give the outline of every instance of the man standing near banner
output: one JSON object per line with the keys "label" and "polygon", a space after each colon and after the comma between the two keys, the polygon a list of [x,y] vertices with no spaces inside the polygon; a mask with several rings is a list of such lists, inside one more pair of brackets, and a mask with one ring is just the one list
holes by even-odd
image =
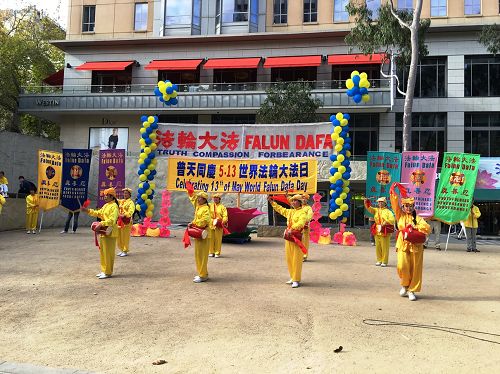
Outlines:
{"label": "man standing near banner", "polygon": [[210,226],[211,228],[211,237],[209,253],[209,257],[219,258],[221,253],[221,249],[223,232],[223,228],[227,226],[228,220],[228,216],[226,207],[221,203],[221,193],[216,193],[212,195],[213,203],[209,204],[211,215],[212,221]]}
{"label": "man standing near banner", "polygon": [[377,199],[378,208],[371,207],[370,199],[365,198],[364,202],[365,207],[368,212],[374,215],[374,223],[370,230],[375,239],[376,253],[377,261],[375,265],[377,266],[386,267],[388,263],[390,242],[391,235],[394,230],[395,219],[393,214],[387,207],[387,202],[386,197],[381,197]]}
{"label": "man standing near banner", "polygon": [[428,235],[425,243],[424,244],[424,248],[427,248],[429,242],[430,236],[430,235],[433,231],[435,236],[434,241],[435,245],[435,249],[440,250],[440,244],[441,226],[441,222],[437,220],[433,217],[428,218],[430,219],[426,219],[426,222],[430,225],[431,229],[429,235]]}
{"label": "man standing near banner", "polygon": [[29,195],[26,198],[26,226],[27,234],[36,234],[36,230],[39,210],[39,198],[34,187],[30,187]]}
{"label": "man standing near banner", "polygon": [[113,273],[116,239],[118,234],[117,223],[119,208],[119,204],[116,198],[116,193],[114,188],[109,188],[104,191],[105,206],[97,210],[82,207],[81,211],[85,212],[92,217],[97,217],[101,220],[97,226],[96,232],[103,227],[112,227],[110,235],[100,234],[99,244],[100,252],[100,256],[101,272],[96,275],[99,279],[110,278]]}
{"label": "man standing near banner", "polygon": [[135,204],[131,198],[132,194],[132,190],[129,188],[125,188],[122,190],[124,197],[124,199],[119,200],[119,209],[118,228],[118,232],[117,245],[120,251],[116,256],[123,257],[128,256],[129,249],[130,235],[132,223],[132,217],[135,211]]}
{"label": "man standing near banner", "polygon": [[307,261],[309,252],[310,236],[310,231],[309,224],[313,217],[313,212],[312,207],[308,205],[308,201],[310,197],[309,194],[305,193],[301,196],[303,197],[302,204],[302,208],[304,211],[306,215],[306,224],[304,227],[302,242],[307,250],[307,254],[303,254],[303,261]]}
{"label": "man standing near banner", "polygon": [[285,253],[290,279],[290,280],[285,283],[292,285],[292,288],[296,288],[300,286],[303,260],[303,255],[306,250],[301,240],[302,238],[304,226],[306,225],[307,217],[305,212],[302,208],[302,195],[297,194],[289,198],[293,208],[291,209],[284,208],[273,201],[271,196],[268,196],[268,200],[275,211],[286,218],[287,218],[287,228],[285,231]]}
{"label": "man standing near banner", "polygon": [[478,219],[481,215],[479,208],[475,205],[473,200],[471,206],[467,219],[464,222],[466,232],[467,246],[467,252],[480,252],[476,247],[476,237],[478,225]]}

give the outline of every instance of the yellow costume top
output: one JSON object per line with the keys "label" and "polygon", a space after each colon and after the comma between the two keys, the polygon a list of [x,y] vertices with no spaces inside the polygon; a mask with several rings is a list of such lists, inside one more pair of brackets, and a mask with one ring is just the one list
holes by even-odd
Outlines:
{"label": "yellow costume top", "polygon": [[[370,206],[366,206],[366,203],[365,205],[367,211],[374,215],[374,219],[375,225],[386,225],[384,224],[394,225],[395,221],[395,219],[393,213],[387,208],[386,207],[382,208],[375,208]],[[377,229],[377,234],[375,235],[382,236],[388,236],[383,233],[384,232],[379,232]],[[392,234],[388,234],[389,236]]]}
{"label": "yellow costume top", "polygon": [[298,209],[293,208],[289,209],[283,207],[279,205],[273,201],[271,204],[274,210],[281,215],[287,218],[287,227],[293,230],[301,231],[307,223],[307,218],[306,211],[302,207],[296,208]]}
{"label": "yellow costume top", "polygon": [[8,182],[8,179],[4,176],[2,177],[0,177],[0,184],[6,184],[7,186]]}
{"label": "yellow costume top", "polygon": [[[418,231],[429,235],[430,231],[430,226],[424,219],[417,215],[416,218],[416,224],[414,224],[412,214],[408,214],[403,212],[399,204],[399,200],[397,195],[391,193],[390,197],[391,205],[394,210],[395,215],[397,222],[398,230],[404,230],[409,224],[418,230]],[[418,252],[423,250],[423,244],[414,244],[407,241],[403,239],[403,234],[398,233],[396,244],[396,249],[405,252]]]}
{"label": "yellow costume top", "polygon": [[216,228],[213,224],[213,220],[217,218],[223,219],[222,220],[223,225],[227,224],[228,220],[228,216],[227,209],[223,204],[219,204],[211,203],[209,205],[211,216],[210,229],[214,229]]}
{"label": "yellow costume top", "polygon": [[112,226],[113,228],[110,237],[117,237],[118,233],[117,221],[119,209],[117,205],[114,201],[112,201],[105,204],[104,206],[97,210],[91,209],[88,210],[88,215],[100,218],[102,226]]}
{"label": "yellow costume top", "polygon": [[305,212],[306,216],[306,227],[312,219],[313,217],[313,211],[311,206],[306,204],[302,206],[302,210]]}
{"label": "yellow costume top", "polygon": [[120,215],[129,218],[131,218],[135,211],[135,205],[131,198],[127,198],[129,199],[123,199],[119,200],[120,205],[119,212]]}
{"label": "yellow costume top", "polygon": [[478,207],[474,205],[473,205],[467,218],[464,222],[464,226],[468,228],[478,228],[478,219],[481,215],[481,213]]}
{"label": "yellow costume top", "polygon": [[191,222],[192,224],[202,228],[206,228],[211,226],[212,222],[211,216],[210,209],[208,204],[198,205],[197,202],[197,198],[195,194],[193,196],[189,196],[190,201],[195,209],[194,217]]}
{"label": "yellow costume top", "polygon": [[2,208],[6,201],[5,199],[1,194],[0,197],[0,213],[2,212]]}
{"label": "yellow costume top", "polygon": [[37,194],[33,195],[28,195],[26,198],[26,204],[27,212],[28,214],[35,213],[37,210],[38,212],[39,199]]}

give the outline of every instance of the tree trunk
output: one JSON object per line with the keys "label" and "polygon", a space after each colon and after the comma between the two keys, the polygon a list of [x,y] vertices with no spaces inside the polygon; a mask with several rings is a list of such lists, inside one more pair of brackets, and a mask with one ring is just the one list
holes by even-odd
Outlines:
{"label": "tree trunk", "polygon": [[405,99],[404,105],[403,126],[403,151],[411,151],[412,111],[417,68],[419,60],[419,36],[420,18],[423,0],[417,0],[413,16],[413,20],[410,28],[412,52]]}

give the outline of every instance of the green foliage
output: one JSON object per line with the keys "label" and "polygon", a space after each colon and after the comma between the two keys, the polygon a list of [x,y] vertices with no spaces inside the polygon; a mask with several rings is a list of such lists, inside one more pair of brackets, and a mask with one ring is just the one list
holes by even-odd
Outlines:
{"label": "green foliage", "polygon": [[30,134],[55,136],[58,131],[54,131],[54,125],[45,120],[36,120],[29,116],[19,116],[18,111],[18,98],[23,86],[41,85],[43,79],[62,68],[64,63],[64,53],[48,43],[50,39],[65,39],[65,31],[50,18],[36,10],[33,5],[20,10],[0,10],[0,129],[17,132],[24,132]]}
{"label": "green foliage", "polygon": [[[400,25],[398,21],[391,12],[391,4],[387,3],[380,6],[378,19],[374,20],[370,11],[365,4],[359,5],[355,5],[351,2],[346,8],[350,16],[355,18],[356,25],[345,38],[346,43],[351,46],[356,46],[364,54],[380,53],[395,54],[396,65],[403,66],[409,65],[411,60],[411,38],[409,29]],[[419,57],[423,58],[429,53],[425,42],[425,35],[430,25],[430,19],[421,19],[419,31]],[[413,13],[408,11],[395,11],[406,24],[410,25],[413,17]]]}
{"label": "green foliage", "polygon": [[496,56],[500,51],[500,29],[496,23],[492,25],[488,25],[483,27],[482,31],[479,37],[479,42],[485,46],[489,52]]}
{"label": "green foliage", "polygon": [[323,105],[319,99],[313,99],[311,96],[311,86],[306,82],[293,82],[291,83],[281,82],[274,84],[266,91],[267,97],[256,114],[256,123],[310,123],[319,121],[319,117],[316,112],[319,107]]}

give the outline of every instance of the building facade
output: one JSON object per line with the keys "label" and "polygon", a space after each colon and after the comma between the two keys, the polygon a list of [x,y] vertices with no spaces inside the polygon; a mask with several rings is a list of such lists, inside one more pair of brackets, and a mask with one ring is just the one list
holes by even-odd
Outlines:
{"label": "building facade", "polygon": [[[313,88],[313,95],[324,103],[319,112],[326,122],[330,114],[340,111],[352,113],[353,159],[353,193],[363,195],[367,150],[401,151],[403,98],[395,93],[392,81],[381,77],[380,68],[390,71],[389,65],[381,66],[381,56],[365,57],[352,52],[343,40],[353,24],[346,11],[347,0],[69,0],[67,39],[52,43],[65,52],[64,84],[59,87],[28,87],[20,100],[20,110],[61,124],[61,139],[68,148],[94,146],[100,129],[119,128],[128,133],[126,147],[132,157],[139,151],[138,134],[141,114],[159,114],[160,121],[206,124],[255,123],[255,114],[265,98],[265,88],[277,81],[309,81]],[[482,25],[500,23],[499,0],[424,0],[422,17],[431,19],[431,27],[426,38],[430,54],[420,62],[415,93],[412,138],[413,149],[480,153],[484,157],[500,156],[500,57],[491,55],[477,40]],[[344,83],[354,68],[367,73],[372,84],[371,102],[358,106],[347,100]],[[180,85],[180,101],[176,107],[164,108],[151,93],[159,79],[168,79]],[[353,225],[363,225],[361,201],[353,199]],[[499,215],[500,206],[492,201],[484,206],[486,217]],[[413,0],[395,0],[398,9],[412,9]],[[321,174],[318,189],[325,192],[328,188],[326,171]],[[383,0],[365,0],[375,13]],[[499,228],[489,227],[482,230],[494,233]],[[398,72],[404,83],[404,68]]]}

